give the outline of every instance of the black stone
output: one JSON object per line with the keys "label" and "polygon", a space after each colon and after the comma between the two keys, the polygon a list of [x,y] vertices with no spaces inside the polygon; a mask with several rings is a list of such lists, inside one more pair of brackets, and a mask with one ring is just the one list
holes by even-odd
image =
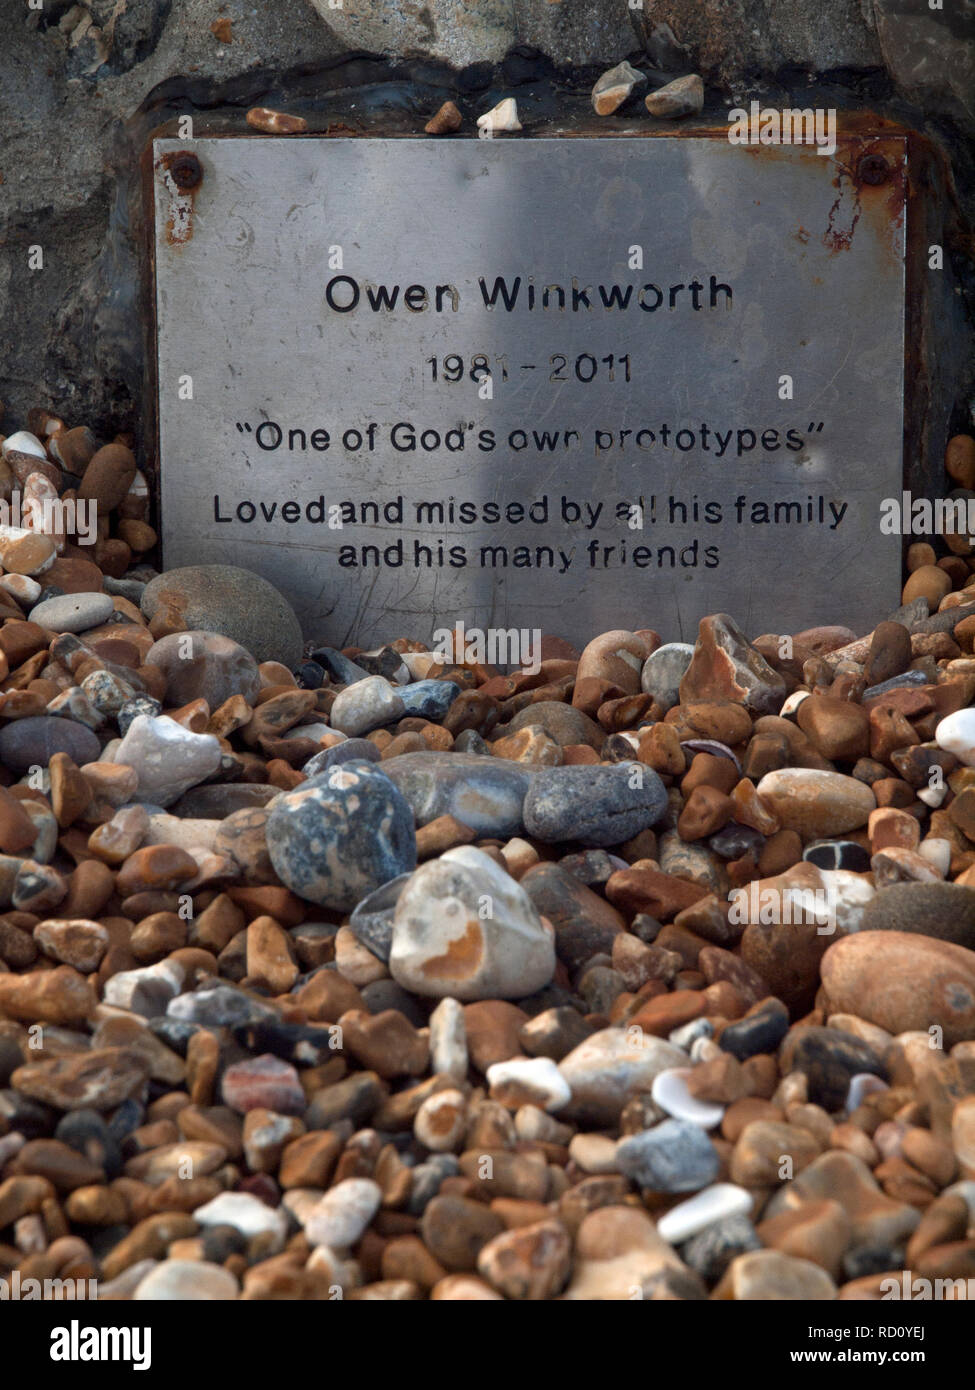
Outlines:
{"label": "black stone", "polygon": [[143,1124],[145,1115],[144,1107],[136,1100],[129,1098],[119,1105],[109,1120],[109,1130],[116,1143],[122,1144],[128,1135]]}
{"label": "black stone", "polygon": [[315,661],[309,661],[302,664],[296,674],[296,683],[300,689],[319,690],[326,680],[326,672],[324,667]]}
{"label": "black stone", "polygon": [[638,913],[633,919],[629,927],[629,932],[637,937],[645,944],[653,944],[662,928],[662,923],[647,913]]}
{"label": "black stone", "polygon": [[831,841],[825,840],[811,843],[803,850],[803,859],[822,869],[831,870],[846,870],[857,873],[866,873],[870,871],[871,857],[868,851],[855,842],[842,840]]}
{"label": "black stone", "polygon": [[0,1133],[18,1132],[27,1140],[51,1136],[57,1122],[57,1112],[52,1108],[10,1089],[5,1089],[0,1092]]}
{"label": "black stone", "polygon": [[566,869],[587,886],[596,888],[603,887],[613,873],[626,866],[624,862],[602,850],[590,850],[570,854],[562,857],[559,862]]}
{"label": "black stone", "polygon": [[807,1076],[810,1101],[831,1113],[842,1110],[845,1106],[850,1081],[857,1073],[870,1073],[887,1081],[887,1073],[882,1059],[875,1050],[862,1040],[840,1030],[822,1027],[808,1027],[798,1031],[790,1059],[791,1069],[801,1071]]}
{"label": "black stone", "polygon": [[723,858],[731,860],[739,858],[748,853],[759,854],[765,844],[765,837],[759,832],[750,827],[738,824],[732,821],[714,834],[707,841],[708,847]]}
{"label": "black stone", "polygon": [[345,685],[355,683],[365,678],[368,673],[365,669],[343,655],[340,651],[327,647],[322,647],[311,652],[310,659],[322,668],[334,682]]}
{"label": "black stone", "polygon": [[478,731],[474,729],[466,729],[456,736],[454,743],[454,751],[485,756],[491,756],[490,746]]}
{"label": "black stone", "polygon": [[843,1258],[843,1270],[845,1279],[850,1281],[869,1276],[889,1272],[900,1272],[904,1266],[904,1247],[867,1246],[852,1249],[846,1252]]}
{"label": "black stone", "polygon": [[789,1012],[779,1000],[771,1000],[754,1013],[728,1025],[719,1038],[719,1046],[742,1061],[754,1055],[774,1051],[787,1033],[789,1026]]}
{"label": "black stone", "polygon": [[186,1058],[189,1042],[193,1035],[200,1031],[199,1025],[162,1015],[149,1020],[148,1027],[165,1045],[182,1057]]}
{"label": "black stone", "polygon": [[380,676],[392,682],[396,673],[400,670],[404,663],[401,654],[392,647],[387,645],[374,651],[357,653],[356,664],[370,675]]}
{"label": "black stone", "polygon": [[109,1179],[119,1176],[122,1166],[122,1156],[119,1145],[102,1115],[92,1109],[81,1109],[64,1115],[58,1123],[53,1136],[103,1169]]}
{"label": "black stone", "polygon": [[13,1072],[24,1065],[24,1059],[19,1046],[13,1038],[6,1036],[0,1036],[0,1086],[6,1087]]}
{"label": "black stone", "polygon": [[300,1067],[320,1066],[338,1054],[330,1045],[330,1031],[326,1028],[316,1028],[303,1025],[268,1021],[237,1026],[232,1030],[234,1039],[254,1057],[269,1053]]}
{"label": "black stone", "polygon": [[203,1255],[204,1260],[216,1264],[222,1264],[230,1255],[246,1253],[247,1237],[233,1226],[227,1225],[205,1227],[202,1237]]}

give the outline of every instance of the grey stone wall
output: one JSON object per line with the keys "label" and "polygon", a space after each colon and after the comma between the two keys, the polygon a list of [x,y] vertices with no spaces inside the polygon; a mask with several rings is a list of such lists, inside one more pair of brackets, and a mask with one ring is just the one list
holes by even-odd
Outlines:
{"label": "grey stone wall", "polygon": [[[326,112],[334,119],[366,105],[416,120],[444,97],[540,84],[556,107],[561,93],[587,90],[600,69],[626,58],[667,72],[701,71],[715,109],[757,95],[769,102],[825,80],[843,105],[872,105],[920,128],[943,149],[949,170],[949,196],[970,210],[975,193],[971,152],[975,129],[975,51],[972,0],[944,0],[940,12],[923,0],[644,0],[641,8],[625,0],[79,0],[0,0],[0,323],[0,400],[7,406],[7,430],[35,403],[102,429],[139,428],[143,413],[145,320],[139,158],[150,132],[170,117],[188,114],[242,128],[245,109],[258,102]],[[959,286],[970,276],[965,234],[956,227],[952,243]],[[30,269],[31,247],[43,250],[43,268]]]}

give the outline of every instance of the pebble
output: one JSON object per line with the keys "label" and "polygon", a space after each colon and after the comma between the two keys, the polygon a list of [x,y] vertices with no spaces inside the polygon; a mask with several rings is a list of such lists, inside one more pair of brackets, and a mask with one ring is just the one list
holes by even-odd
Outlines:
{"label": "pebble", "polygon": [[618,845],[651,827],[665,812],[668,804],[666,790],[657,774],[638,763],[620,763],[607,767],[574,767],[546,769],[535,774],[524,801],[523,816],[526,833],[546,843],[568,840],[583,840],[592,845]]}
{"label": "pebble", "polygon": [[697,1125],[706,1130],[714,1128],[721,1123],[724,1113],[724,1106],[699,1100],[688,1090],[687,1079],[691,1073],[690,1069],[678,1068],[659,1073],[654,1079],[651,1091],[652,1098],[667,1114],[678,1120]]}
{"label": "pebble", "polygon": [[258,1108],[269,1110],[285,1115],[303,1115],[307,1107],[307,1100],[294,1067],[271,1054],[265,1054],[232,1064],[224,1071],[221,1086],[221,1095],[225,1104],[242,1114]]}
{"label": "pebble", "polygon": [[975,950],[975,889],[958,883],[915,882],[895,883],[888,885],[865,906],[860,923],[860,931],[892,931],[918,934]]}
{"label": "pebble", "polygon": [[865,825],[878,804],[870,787],[854,778],[839,773],[793,767],[769,772],[759,782],[756,789],[759,797],[779,820],[783,828],[794,830],[808,839],[818,839],[828,836],[842,836]]}
{"label": "pebble", "polygon": [[836,1285],[827,1272],[818,1265],[806,1260],[772,1250],[762,1250],[739,1255],[731,1263],[722,1284],[726,1284],[729,1290],[728,1296],[739,1301],[831,1301],[837,1297]]}
{"label": "pebble", "polygon": [[601,75],[592,89],[592,105],[596,114],[602,116],[613,114],[630,96],[637,85],[647,81],[646,75],[631,66],[629,62],[623,61]]}
{"label": "pebble", "polygon": [[647,658],[642,668],[641,689],[651,696],[665,713],[679,703],[679,688],[694,655],[694,647],[686,643],[667,643],[659,647]]}
{"label": "pebble", "polygon": [[268,854],[281,881],[302,897],[326,907],[347,911],[386,882],[412,870],[416,864],[416,840],[410,807],[392,780],[371,763],[356,761],[335,766],[306,785],[279,797],[270,809],[266,830]]}
{"label": "pebble", "polygon": [[477,117],[477,127],[489,134],[518,131],[523,129],[518,117],[517,101],[513,98],[505,98],[494,107]]}
{"label": "pebble", "polygon": [[166,697],[169,704],[181,706],[201,698],[214,710],[231,698],[239,696],[252,705],[260,692],[261,682],[257,661],[246,649],[230,639],[217,633],[201,631],[185,631],[166,636],[155,642],[146,655],[145,664],[161,670],[166,679]]}
{"label": "pebble", "polygon": [[399,788],[409,805],[419,827],[449,814],[481,836],[507,837],[522,832],[522,807],[533,776],[528,769],[507,761],[487,759],[476,754],[431,752],[403,754],[383,762],[383,773]]}
{"label": "pebble", "polygon": [[382,1199],[382,1190],[376,1182],[366,1178],[349,1178],[335,1184],[313,1208],[305,1223],[305,1234],[312,1245],[323,1245],[339,1251],[347,1249],[358,1242],[378,1210]]}
{"label": "pebble", "polygon": [[933,1025],[943,1028],[946,1048],[969,1038],[975,1028],[975,953],[953,943],[898,931],[867,931],[835,941],[824,955],[821,966],[822,982],[833,1011],[850,1012],[895,1034],[912,1031],[926,1032]]}
{"label": "pebble", "polygon": [[142,596],[141,609],[147,619],[152,619],[160,607],[171,605],[177,609],[186,630],[218,633],[233,640],[250,653],[256,662],[278,661],[291,670],[301,661],[303,640],[299,623],[290,605],[276,588],[256,573],[238,567],[222,565],[199,565],[169,570],[148,583]]}
{"label": "pebble", "polygon": [[622,1139],[616,1149],[618,1169],[643,1188],[662,1193],[696,1191],[714,1182],[720,1170],[720,1161],[718,1153],[700,1125],[676,1119],[669,1119],[652,1128]]}
{"label": "pebble", "polygon": [[90,729],[70,719],[42,715],[14,720],[0,728],[0,762],[17,774],[24,774],[34,766],[47,767],[52,757],[58,753],[66,754],[78,766],[97,760],[100,753],[99,740]]}
{"label": "pebble", "polygon": [[[759,714],[777,714],[787,694],[784,680],[749,643],[733,619],[724,613],[701,619],[692,659],[680,683],[679,692],[681,704],[725,700],[743,704],[745,708]],[[652,92],[648,102],[661,94]]]}
{"label": "pebble", "polygon": [[[139,795],[142,800],[164,807],[172,805],[187,791],[216,772],[221,763],[221,748],[213,735],[193,733],[166,716],[151,717],[140,714],[131,724],[114,755],[114,761],[134,768],[138,778]],[[81,759],[75,757],[76,762],[95,761],[94,757]]]}
{"label": "pebble", "polygon": [[288,1221],[285,1212],[279,1208],[273,1208],[256,1197],[243,1192],[224,1192],[192,1211],[194,1220],[205,1228],[232,1227],[246,1237],[270,1236],[278,1247],[283,1245],[288,1228]]}
{"label": "pebble", "polygon": [[477,1270],[491,1286],[508,1299],[534,1301],[555,1299],[565,1284],[572,1268],[572,1243],[568,1232],[562,1223],[552,1218],[516,1228],[499,1235],[482,1247],[477,1258]]}
{"label": "pebble", "polygon": [[529,1059],[515,1058],[495,1064],[488,1068],[486,1075],[491,1098],[510,1108],[523,1105],[533,1105],[548,1112],[556,1112],[566,1106],[571,1098],[571,1088],[552,1059],[543,1057]]}
{"label": "pebble", "polygon": [[368,676],[341,692],[336,698],[330,714],[331,726],[350,737],[362,735],[402,718],[406,712],[406,706],[397,689],[381,676]]}
{"label": "pebble", "polygon": [[750,1213],[753,1203],[753,1195],[744,1188],[730,1183],[717,1183],[700,1191],[693,1197],[672,1207],[657,1219],[657,1230],[661,1237],[676,1246],[690,1239],[715,1224],[746,1216]]}
{"label": "pebble", "polygon": [[555,970],[554,934],[544,926],[525,890],[483,852],[467,845],[450,850],[415,871],[396,902],[389,966],[393,977],[403,987],[421,995],[468,1000],[523,997],[548,984]]}
{"label": "pebble", "polygon": [[134,1301],[220,1301],[236,1299],[240,1286],[235,1276],[222,1266],[204,1261],[172,1259],[162,1260],[142,1278],[132,1295]]}
{"label": "pebble", "polygon": [[112,596],[102,593],[79,593],[46,599],[34,606],[30,614],[30,620],[52,631],[61,633],[66,632],[79,633],[105,622],[112,616],[114,609]]}
{"label": "pebble", "polygon": [[576,1047],[559,1064],[559,1070],[571,1088],[571,1100],[566,1110],[577,1118],[584,1116],[590,1123],[614,1123],[631,1097],[650,1091],[656,1077],[660,1072],[686,1065],[687,1054],[662,1039],[643,1034],[640,1030],[612,1027],[598,1031]]}
{"label": "pebble", "polygon": [[466,1080],[468,1065],[468,1057],[466,1031],[463,1008],[456,999],[447,996],[440,1001],[431,1013],[429,1019],[431,1063],[433,1073],[448,1076],[459,1082]]}

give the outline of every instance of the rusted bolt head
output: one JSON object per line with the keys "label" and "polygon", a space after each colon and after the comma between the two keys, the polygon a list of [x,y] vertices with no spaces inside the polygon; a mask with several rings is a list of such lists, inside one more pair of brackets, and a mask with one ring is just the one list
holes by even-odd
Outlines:
{"label": "rusted bolt head", "polygon": [[169,169],[170,174],[177,187],[184,191],[188,191],[197,187],[202,180],[203,172],[200,162],[197,156],[191,153],[180,153],[173,160]]}
{"label": "rusted bolt head", "polygon": [[858,182],[872,186],[878,186],[886,182],[890,174],[890,167],[886,158],[882,155],[875,153],[866,155],[860,159],[857,168]]}

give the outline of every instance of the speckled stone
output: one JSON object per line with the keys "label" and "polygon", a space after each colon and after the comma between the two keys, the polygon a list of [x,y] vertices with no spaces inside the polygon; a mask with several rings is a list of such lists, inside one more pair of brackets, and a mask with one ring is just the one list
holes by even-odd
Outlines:
{"label": "speckled stone", "polygon": [[525,997],[549,983],[555,970],[554,933],[544,925],[525,890],[482,851],[463,845],[418,868],[399,894],[394,913],[390,969],[397,982],[414,993],[435,997],[449,996],[462,1001]]}
{"label": "speckled stone", "polygon": [[280,797],[271,807],[266,830],[269,855],[280,880],[301,897],[338,910],[351,910],[364,897],[389,880],[412,870],[416,864],[416,844],[412,813],[404,797],[388,777],[373,764],[358,761],[333,768],[310,783]]}
{"label": "speckled stone", "polygon": [[588,845],[603,846],[623,843],[656,823],[668,808],[667,793],[658,775],[648,768],[636,762],[614,764],[606,767],[574,766],[545,769],[535,774],[525,799],[523,813],[526,833],[546,843],[568,840],[585,841]]}

